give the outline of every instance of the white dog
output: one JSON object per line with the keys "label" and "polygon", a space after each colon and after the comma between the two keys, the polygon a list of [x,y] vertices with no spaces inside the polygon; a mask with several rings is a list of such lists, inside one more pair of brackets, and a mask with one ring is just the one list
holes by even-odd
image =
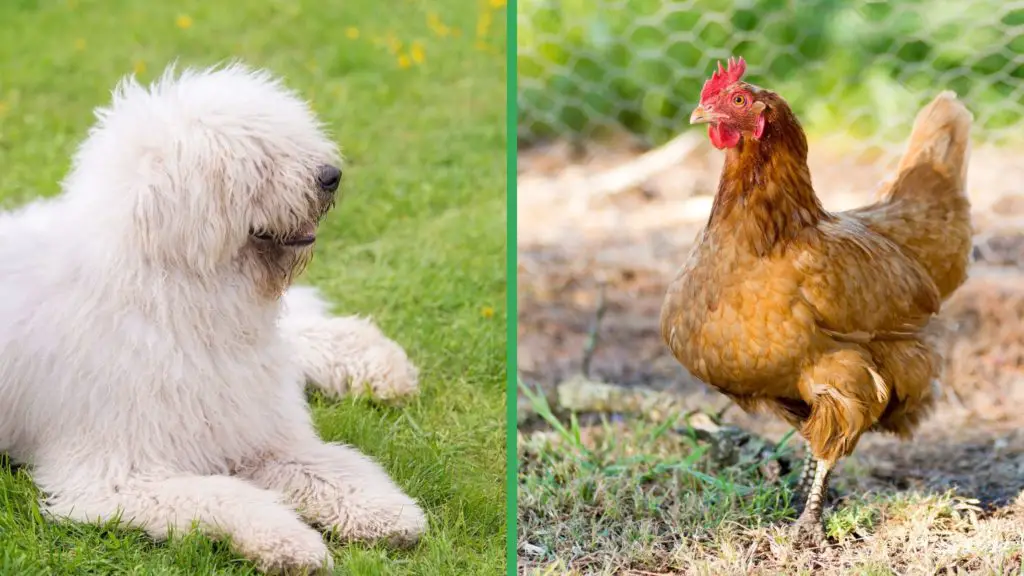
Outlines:
{"label": "white dog", "polygon": [[373,461],[349,446],[322,442],[314,430],[303,390],[307,380],[338,395],[367,389],[378,398],[414,394],[418,375],[401,348],[365,319],[329,317],[326,305],[311,288],[288,288],[292,277],[310,258],[318,222],[333,204],[341,176],[339,154],[305,103],[268,74],[234,64],[175,75],[172,69],[148,89],[126,78],[78,151],[61,195],[0,216],[0,450],[30,467],[43,496],[42,509],[51,517],[90,522],[118,519],[162,539],[195,526],[215,538],[230,538],[233,548],[268,572],[314,571],[331,566],[330,553],[315,526],[347,540],[382,540],[399,546],[415,543],[426,528],[425,514]]}

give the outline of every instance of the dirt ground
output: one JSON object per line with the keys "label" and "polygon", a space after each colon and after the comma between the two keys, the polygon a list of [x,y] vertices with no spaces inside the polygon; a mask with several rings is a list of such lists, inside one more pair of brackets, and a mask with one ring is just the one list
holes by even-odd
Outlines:
{"label": "dirt ground", "polygon": [[[549,390],[580,370],[584,346],[601,292],[605,310],[590,368],[591,377],[623,386],[642,386],[675,392],[694,408],[719,409],[730,403],[689,376],[667,352],[656,327],[664,289],[706,220],[721,164],[721,154],[707,146],[698,146],[684,162],[617,193],[593,193],[601,187],[597,174],[633,161],[642,151],[622,143],[585,147],[556,144],[520,151],[518,198],[519,370],[523,381]],[[946,306],[942,315],[952,321],[943,401],[912,443],[873,435],[863,438],[855,455],[842,464],[835,478],[839,490],[955,492],[977,499],[989,513],[996,514],[1024,491],[1024,187],[1024,165],[1015,151],[974,148],[969,177],[977,239],[971,279]],[[899,147],[852,156],[824,152],[812,141],[811,173],[826,208],[841,209],[867,203],[898,158]],[[734,407],[725,412],[727,421],[777,440],[788,429],[770,416],[749,416]]]}

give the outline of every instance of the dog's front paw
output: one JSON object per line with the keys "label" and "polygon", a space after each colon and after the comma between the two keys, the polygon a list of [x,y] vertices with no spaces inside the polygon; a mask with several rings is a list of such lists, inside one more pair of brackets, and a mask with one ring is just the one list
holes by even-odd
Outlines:
{"label": "dog's front paw", "polygon": [[283,532],[262,540],[257,537],[236,538],[235,545],[239,547],[241,553],[255,562],[261,571],[268,574],[292,576],[330,574],[333,570],[334,562],[327,546],[318,532],[304,525],[305,530],[290,533]]}
{"label": "dog's front paw", "polygon": [[354,540],[366,542],[383,542],[390,546],[402,548],[414,547],[426,531],[428,526],[426,515],[418,505],[411,498],[399,492],[392,498],[370,504],[360,504],[358,508],[354,508],[339,510],[339,516],[328,521],[329,531],[334,537],[346,540]]}
{"label": "dog's front paw", "polygon": [[395,400],[416,395],[419,391],[419,380],[418,369],[412,364],[403,348],[395,342],[380,334],[379,338],[368,343],[361,357],[352,360],[359,364],[351,371],[349,382],[351,394],[358,396],[366,395],[379,400]]}
{"label": "dog's front paw", "polygon": [[304,334],[310,344],[304,351],[309,355],[304,362],[307,375],[317,386],[333,396],[368,396],[377,400],[393,401],[417,394],[419,390],[418,371],[400,345],[388,338],[369,320],[355,317],[331,318],[319,327],[315,335],[310,333]]}
{"label": "dog's front paw", "polygon": [[426,515],[417,504],[411,503],[410,505],[399,507],[392,511],[388,518],[390,523],[385,526],[382,536],[391,546],[400,547],[411,547],[417,544],[419,540],[426,531],[428,525]]}

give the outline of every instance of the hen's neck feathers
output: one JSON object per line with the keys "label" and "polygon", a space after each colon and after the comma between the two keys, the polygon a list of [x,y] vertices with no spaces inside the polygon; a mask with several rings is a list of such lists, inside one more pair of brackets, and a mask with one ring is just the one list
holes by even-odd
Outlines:
{"label": "hen's neck feathers", "polygon": [[785,102],[773,94],[761,93],[767,106],[764,131],[758,142],[745,135],[737,146],[728,150],[720,181],[705,234],[723,233],[736,239],[760,256],[765,256],[777,248],[782,248],[802,231],[832,217],[822,206],[813,189],[807,161],[808,145],[803,129]]}

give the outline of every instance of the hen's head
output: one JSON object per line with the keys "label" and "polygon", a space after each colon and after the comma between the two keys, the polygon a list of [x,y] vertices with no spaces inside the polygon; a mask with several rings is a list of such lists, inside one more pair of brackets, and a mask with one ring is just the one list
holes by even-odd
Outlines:
{"label": "hen's head", "polygon": [[767,107],[765,99],[770,93],[741,80],[746,68],[746,64],[742,57],[737,60],[731,57],[725,69],[718,62],[718,70],[705,82],[700,95],[700,103],[690,117],[690,124],[708,124],[708,134],[713,145],[719,149],[736,147],[744,136],[757,140],[762,136],[765,127],[766,119],[763,113]]}

